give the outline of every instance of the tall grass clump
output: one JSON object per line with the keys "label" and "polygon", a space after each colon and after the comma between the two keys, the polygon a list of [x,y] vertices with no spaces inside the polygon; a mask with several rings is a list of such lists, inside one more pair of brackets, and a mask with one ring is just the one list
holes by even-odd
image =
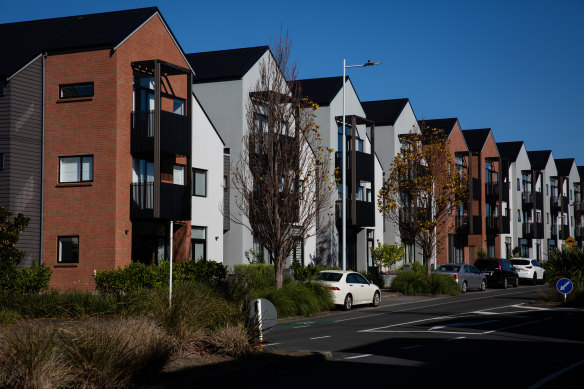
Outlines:
{"label": "tall grass clump", "polygon": [[11,328],[0,342],[0,386],[10,388],[50,388],[67,386],[70,377],[68,365],[60,352],[60,347],[57,336],[56,329],[44,326],[27,324]]}
{"label": "tall grass clump", "polygon": [[423,273],[415,271],[403,271],[396,275],[392,282],[391,287],[391,291],[398,293],[401,293],[405,295],[409,295],[428,294],[429,284],[427,275]]}
{"label": "tall grass clump", "polygon": [[275,287],[275,279],[274,266],[270,264],[264,264],[258,263],[256,264],[241,264],[233,266],[233,273],[239,276],[242,282],[251,290],[267,290]]}
{"label": "tall grass clump", "polygon": [[429,291],[432,295],[445,294],[455,296],[461,293],[460,286],[453,278],[443,274],[432,274],[429,280]]}
{"label": "tall grass clump", "polygon": [[560,278],[568,278],[579,288],[584,288],[584,251],[578,247],[572,247],[570,250],[564,247],[561,249],[556,249],[551,251],[548,257],[547,261],[543,262],[542,265],[546,272],[546,279],[554,286]]}
{"label": "tall grass clump", "polygon": [[144,382],[163,367],[169,358],[172,348],[170,340],[163,329],[152,321],[143,319],[132,319],[79,323],[71,328],[63,329],[60,333],[60,338],[63,348],[63,352],[71,367],[73,376],[74,386],[89,388],[125,388]]}

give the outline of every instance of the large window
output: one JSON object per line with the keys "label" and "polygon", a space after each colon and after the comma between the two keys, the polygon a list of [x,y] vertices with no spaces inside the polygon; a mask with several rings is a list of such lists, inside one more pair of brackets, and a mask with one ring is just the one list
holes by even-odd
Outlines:
{"label": "large window", "polygon": [[79,236],[58,236],[58,263],[79,263]]}
{"label": "large window", "polygon": [[192,259],[195,260],[202,259],[206,259],[206,227],[197,227],[193,226],[191,230]]}
{"label": "large window", "polygon": [[59,182],[62,183],[87,182],[93,181],[93,156],[74,156],[70,157],[59,157]]}
{"label": "large window", "polygon": [[88,83],[68,84],[59,86],[59,98],[62,99],[76,98],[85,97],[90,97],[94,96],[94,82],[86,82]]}
{"label": "large window", "polygon": [[194,196],[206,197],[207,193],[206,189],[207,183],[207,171],[200,169],[193,169],[193,188],[192,192]]}

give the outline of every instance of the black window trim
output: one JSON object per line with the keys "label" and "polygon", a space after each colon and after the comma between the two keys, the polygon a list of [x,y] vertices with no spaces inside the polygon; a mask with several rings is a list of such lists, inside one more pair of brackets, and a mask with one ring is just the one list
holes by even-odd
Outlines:
{"label": "black window trim", "polygon": [[5,153],[1,152],[0,153],[0,170],[3,170],[4,168],[4,159],[5,161],[4,157]]}
{"label": "black window trim", "polygon": [[[80,242],[79,235],[58,235],[57,238],[57,264],[78,264],[79,262],[79,252]],[[60,243],[62,238],[77,238],[77,260],[75,261],[62,261],[61,258],[62,254],[60,250]]]}
{"label": "black window trim", "polygon": [[[89,183],[93,182],[93,178],[94,176],[93,172],[94,168],[94,155],[92,154],[86,154],[84,155],[75,155],[59,156],[58,180],[59,184],[64,184],[85,183]],[[69,181],[65,182],[61,181],[61,159],[64,158],[79,158],[80,160],[80,164],[82,164],[82,158],[85,157],[90,157],[92,158],[91,169],[91,180],[84,180],[82,176],[81,176],[79,181]],[[81,172],[82,174],[82,169]]]}
{"label": "black window trim", "polygon": [[[94,83],[95,82],[92,81],[88,82],[73,83],[67,84],[59,84],[59,100],[66,100],[70,99],[87,98],[94,97],[95,93],[95,88]],[[87,86],[88,86],[91,85],[92,89],[92,91],[90,95],[83,95],[77,96],[63,97],[62,94],[62,89],[65,87]]]}
{"label": "black window trim", "polygon": [[[192,195],[198,197],[207,197],[208,177],[208,170],[204,169],[196,168],[192,168]],[[205,181],[204,194],[202,194],[204,195],[196,194],[196,187],[195,172],[204,172]]]}

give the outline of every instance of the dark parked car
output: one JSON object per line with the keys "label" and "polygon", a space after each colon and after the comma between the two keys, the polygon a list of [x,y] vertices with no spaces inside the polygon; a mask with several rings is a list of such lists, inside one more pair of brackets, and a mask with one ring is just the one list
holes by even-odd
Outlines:
{"label": "dark parked car", "polygon": [[475,261],[474,266],[486,275],[488,284],[490,287],[495,286],[499,286],[506,288],[510,285],[517,287],[519,284],[519,276],[512,264],[507,259],[495,258],[489,258],[487,259],[479,259]]}

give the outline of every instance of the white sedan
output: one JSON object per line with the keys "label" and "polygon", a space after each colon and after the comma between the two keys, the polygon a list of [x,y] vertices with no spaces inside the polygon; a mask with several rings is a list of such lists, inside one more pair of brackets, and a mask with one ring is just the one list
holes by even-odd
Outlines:
{"label": "white sedan", "polygon": [[517,272],[521,280],[526,280],[531,282],[535,284],[539,282],[544,283],[545,281],[545,271],[536,259],[524,258],[513,258],[509,260]]}
{"label": "white sedan", "polygon": [[378,286],[369,281],[357,272],[347,271],[328,270],[319,272],[315,276],[315,280],[321,281],[327,285],[332,292],[334,303],[341,306],[346,310],[350,310],[353,305],[366,304],[370,304],[375,307],[380,304],[380,291]]}

